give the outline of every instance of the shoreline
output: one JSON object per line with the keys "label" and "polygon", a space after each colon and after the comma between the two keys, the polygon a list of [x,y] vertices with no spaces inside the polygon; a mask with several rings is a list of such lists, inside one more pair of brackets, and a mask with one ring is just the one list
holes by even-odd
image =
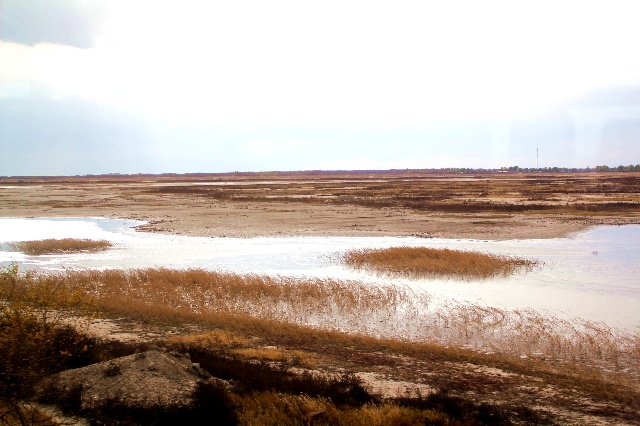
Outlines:
{"label": "shoreline", "polygon": [[[337,221],[326,218],[324,223],[316,223],[312,229],[304,226],[292,226],[288,229],[268,222],[259,213],[255,215],[247,214],[245,209],[231,209],[232,214],[241,210],[246,218],[242,224],[235,220],[211,222],[197,215],[189,215],[183,212],[173,212],[167,211],[160,215],[154,216],[143,214],[102,214],[98,211],[81,209],[62,215],[44,211],[36,212],[30,210],[28,215],[15,213],[6,216],[0,207],[0,218],[57,219],[106,219],[145,222],[131,227],[137,232],[210,238],[261,238],[314,237],[404,237],[482,240],[500,241],[504,240],[565,238],[598,226],[640,225],[640,218],[610,217],[586,218],[570,221],[561,217],[489,218],[483,214],[483,224],[473,224],[476,218],[472,216],[455,218],[449,217],[442,218],[439,214],[427,215],[413,232],[408,225],[395,226],[387,221],[383,221],[385,229],[361,229],[357,226],[345,225],[345,217]],[[291,220],[291,225],[302,222],[304,218],[300,217]],[[375,211],[369,213],[375,215]]]}

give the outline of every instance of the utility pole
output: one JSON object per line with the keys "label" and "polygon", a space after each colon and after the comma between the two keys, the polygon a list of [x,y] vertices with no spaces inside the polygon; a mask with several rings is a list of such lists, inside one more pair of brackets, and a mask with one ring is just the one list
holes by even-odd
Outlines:
{"label": "utility pole", "polygon": [[537,156],[536,163],[536,167],[539,171],[539,148],[536,148],[536,158]]}

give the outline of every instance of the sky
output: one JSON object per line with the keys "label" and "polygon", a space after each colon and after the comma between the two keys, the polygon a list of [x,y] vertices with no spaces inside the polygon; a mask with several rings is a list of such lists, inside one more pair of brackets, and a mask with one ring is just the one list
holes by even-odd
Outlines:
{"label": "sky", "polygon": [[70,0],[0,0],[0,176],[123,173],[194,173],[242,171],[435,168],[452,167],[497,168],[504,166],[537,167],[581,167],[640,163],[640,56],[638,52],[640,4],[634,1],[449,1],[318,1]]}

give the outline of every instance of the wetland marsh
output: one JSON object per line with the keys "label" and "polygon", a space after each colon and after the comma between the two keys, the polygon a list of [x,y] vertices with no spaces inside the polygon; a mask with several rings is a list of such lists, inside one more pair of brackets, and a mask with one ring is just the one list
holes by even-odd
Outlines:
{"label": "wetland marsh", "polygon": [[[634,401],[639,392],[640,341],[638,337],[640,297],[636,276],[640,275],[640,225],[635,207],[637,183],[634,177],[532,176],[467,178],[375,176],[310,177],[294,176],[255,179],[245,176],[182,177],[34,178],[0,187],[0,263],[33,272],[20,280],[25,286],[58,285],[91,299],[102,315],[92,323],[93,331],[106,338],[128,335],[136,341],[169,345],[178,340],[190,351],[210,350],[231,338],[234,355],[287,363],[285,353],[295,353],[302,367],[324,372],[353,371],[389,398],[399,382],[416,389],[444,389],[488,403],[511,404],[530,396],[532,382],[537,384],[535,411],[575,425],[604,418],[593,411],[606,404],[606,418],[632,425],[639,408]],[[536,262],[529,267],[484,278],[441,276],[414,277],[383,274],[347,266],[340,259],[347,252],[400,247],[457,250]],[[66,238],[105,241],[112,247],[93,252],[29,255],[10,245],[30,240]],[[451,196],[436,203],[416,204],[419,192],[439,191],[442,197],[448,184]],[[473,198],[476,185],[481,185],[490,201],[470,203],[463,191]],[[378,191],[383,203],[366,202]],[[327,196],[340,185],[346,194]],[[570,190],[572,182],[579,182],[579,191]],[[214,342],[205,348],[198,339]],[[535,204],[519,197],[536,198]],[[497,207],[507,203],[518,208]]]}

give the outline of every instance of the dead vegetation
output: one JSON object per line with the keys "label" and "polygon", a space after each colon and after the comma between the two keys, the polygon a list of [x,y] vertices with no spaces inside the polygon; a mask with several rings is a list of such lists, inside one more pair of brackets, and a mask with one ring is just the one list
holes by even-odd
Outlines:
{"label": "dead vegetation", "polygon": [[[619,336],[614,331],[572,324],[564,329],[541,315],[507,315],[498,329],[486,318],[501,318],[506,312],[459,311],[458,306],[439,309],[444,321],[433,326],[419,339],[399,338],[397,334],[384,336],[374,324],[385,315],[407,311],[386,326],[397,331],[401,322],[420,321],[419,309],[430,307],[430,298],[424,298],[425,305],[405,305],[417,296],[406,289],[350,288],[350,283],[314,280],[310,282],[251,275],[223,274],[198,270],[69,271],[53,274],[18,274],[16,268],[2,272],[2,284],[13,294],[37,294],[40,288],[64,289],[84,303],[90,302],[107,317],[127,318],[148,326],[173,328],[193,324],[202,330],[198,335],[187,332],[154,343],[190,355],[192,360],[215,376],[234,383],[230,394],[205,389],[197,412],[212,416],[210,408],[232,410],[229,418],[240,424],[304,424],[312,420],[317,424],[424,424],[428,420],[436,424],[550,424],[555,417],[560,423],[579,423],[586,416],[629,422],[640,411],[637,373],[640,353],[638,336]],[[144,425],[158,421],[158,417],[174,415],[159,408],[130,407],[115,398],[106,409],[84,413],[103,422],[116,413],[121,421]],[[433,391],[426,394],[378,395],[372,393],[356,372],[370,372],[418,384],[427,384]],[[125,345],[84,339],[79,360],[90,363],[148,349],[142,344]],[[473,351],[453,338],[472,340],[481,335],[483,340],[494,334],[493,351],[482,345]],[[51,313],[48,303],[38,305],[40,298],[23,297],[11,300]],[[72,308],[64,300],[57,302],[56,314]],[[440,338],[451,338],[445,346],[432,333],[441,328]],[[523,407],[521,401],[534,399],[536,407]],[[328,318],[335,315],[347,317],[332,324]],[[512,329],[513,333],[502,340],[496,336]],[[355,328],[366,317],[372,324]],[[583,332],[572,336],[570,327]],[[430,323],[422,320],[417,329]],[[73,401],[73,392],[64,400]]]}
{"label": "dead vegetation", "polygon": [[[69,413],[79,414],[96,424],[137,424],[169,425],[185,421],[191,424],[209,424],[213,418],[220,425],[289,425],[308,424],[331,425],[393,424],[416,425],[432,424],[449,425],[473,424],[478,425],[553,424],[549,416],[521,405],[481,403],[440,390],[430,394],[408,393],[403,396],[384,399],[372,392],[358,376],[352,373],[330,374],[311,371],[296,372],[285,364],[250,361],[231,353],[223,346],[202,346],[183,344],[174,341],[165,349],[146,350],[145,345],[133,344],[119,347],[120,352],[128,355],[78,369],[65,371],[50,378],[39,389],[39,401],[58,405]],[[181,399],[159,404],[153,402],[177,391],[183,393]],[[197,379],[193,374],[194,365],[202,372],[210,371],[217,379]],[[111,344],[97,341],[92,347],[93,351],[108,349]],[[108,393],[111,397],[94,398],[97,392]],[[187,387],[179,385],[186,378],[192,384]],[[190,351],[183,355],[171,347]],[[176,366],[186,358],[189,366]],[[148,370],[151,361],[153,367],[152,374]],[[147,392],[143,390],[145,386],[153,387]]]}
{"label": "dead vegetation", "polygon": [[550,238],[564,235],[598,224],[640,223],[640,173],[555,173],[433,174],[416,171],[388,171],[375,173],[351,172],[249,173],[245,174],[117,176],[0,178],[1,216],[83,217],[94,216],[139,219],[149,223],[139,230],[211,237],[247,237],[301,235],[335,236],[374,235],[488,239],[523,238]]}
{"label": "dead vegetation", "polygon": [[[290,370],[286,361],[254,362],[246,350],[228,351],[230,345],[247,342],[247,338],[216,340],[216,334],[166,341],[165,346],[190,350],[196,365],[188,356],[170,356],[164,352],[150,351],[143,345],[119,345],[84,336],[55,319],[81,299],[71,298],[63,282],[33,275],[19,276],[15,267],[1,272],[3,307],[0,325],[3,370],[0,404],[0,423],[5,424],[55,424],[30,399],[36,396],[40,403],[55,404],[67,412],[85,417],[95,424],[174,424],[179,421],[201,424],[214,418],[220,424],[266,425],[271,424],[297,424],[316,417],[319,424],[360,424],[373,421],[375,425],[393,418],[408,424],[422,424],[427,419],[454,420],[446,424],[460,424],[456,419],[475,419],[475,404],[470,401],[465,402],[470,409],[448,413],[435,405],[432,409],[399,407],[393,402],[383,402],[364,387],[362,381],[353,374],[331,375],[308,372],[299,373]],[[48,338],[36,341],[21,353],[29,353],[28,360],[21,355],[11,356],[23,338],[30,338],[34,326],[38,336],[41,330],[49,330],[56,336],[65,329],[73,339]],[[209,380],[208,370],[224,380],[234,380],[231,392],[227,386]],[[88,367],[64,370],[38,385],[38,378],[66,367],[80,367],[84,364]],[[35,314],[31,326],[24,327],[24,321],[12,322],[19,315],[28,315]],[[21,362],[21,368],[11,368],[14,361]],[[50,362],[59,358],[67,364]]]}
{"label": "dead vegetation", "polygon": [[28,255],[35,255],[68,254],[87,252],[95,252],[105,250],[113,246],[111,242],[104,240],[78,239],[69,238],[63,239],[49,239],[9,243],[9,246],[13,249],[24,253]]}
{"label": "dead vegetation", "polygon": [[[17,265],[0,269],[0,424],[38,424],[42,421],[46,425],[47,417],[34,408],[29,402],[32,397],[35,384],[44,376],[66,368],[73,367],[84,355],[89,339],[83,332],[83,326],[87,324],[87,301],[82,299],[81,295],[55,283],[45,280],[39,282],[35,285],[28,285],[30,277],[21,277],[18,273]],[[80,316],[75,327],[63,322],[62,317],[71,310]]]}
{"label": "dead vegetation", "polygon": [[623,173],[557,174],[553,175],[527,174],[478,176],[470,175],[422,175],[418,173],[377,175],[370,177],[346,173],[341,175],[316,177],[307,176],[302,181],[299,177],[270,179],[267,183],[254,178],[227,182],[223,185],[213,185],[208,182],[187,182],[168,184],[145,190],[149,193],[163,194],[181,197],[198,197],[223,201],[256,202],[318,203],[341,205],[345,204],[376,208],[400,208],[418,211],[450,213],[514,213],[535,212],[575,214],[584,213],[621,213],[640,212],[640,175]]}
{"label": "dead vegetation", "polygon": [[20,203],[29,203],[25,189],[38,187],[69,188],[75,195],[87,188],[94,192],[98,186],[109,189],[111,184],[118,192],[101,195],[101,200],[91,200],[91,194],[71,202],[68,195],[59,197],[55,194],[49,194],[46,200],[37,200],[52,208],[61,209],[102,206],[112,208],[148,201],[150,207],[177,201],[193,203],[211,201],[236,202],[347,205],[361,206],[378,209],[385,208],[398,208],[416,211],[460,214],[494,213],[515,214],[538,212],[586,215],[603,214],[626,215],[640,212],[640,173],[569,173],[439,174],[425,173],[415,170],[378,172],[372,174],[345,171],[339,172],[260,173],[181,176],[177,175],[66,177],[48,177],[0,178],[0,184],[22,187]]}
{"label": "dead vegetation", "polygon": [[417,278],[440,276],[456,277],[464,279],[477,278],[483,279],[495,276],[506,276],[520,269],[532,268],[536,261],[514,257],[448,249],[440,249],[421,247],[393,247],[384,249],[366,249],[350,250],[341,256],[343,262],[350,267],[357,269],[364,269],[391,276],[407,276]]}
{"label": "dead vegetation", "polygon": [[634,377],[640,376],[640,338],[635,334],[611,329],[605,325],[576,319],[568,320],[530,310],[507,310],[445,300],[437,301],[428,291],[399,285],[374,285],[348,281],[226,273],[196,269],[180,270],[150,268],[129,270],[85,270],[33,275],[24,280],[32,285],[45,282],[64,287],[93,300],[101,311],[145,321],[163,319],[167,321],[212,323],[234,328],[240,323],[257,328],[248,333],[286,333],[291,325],[310,327],[314,329],[341,332],[370,337],[426,343],[436,343],[507,355],[576,363],[620,371]]}

